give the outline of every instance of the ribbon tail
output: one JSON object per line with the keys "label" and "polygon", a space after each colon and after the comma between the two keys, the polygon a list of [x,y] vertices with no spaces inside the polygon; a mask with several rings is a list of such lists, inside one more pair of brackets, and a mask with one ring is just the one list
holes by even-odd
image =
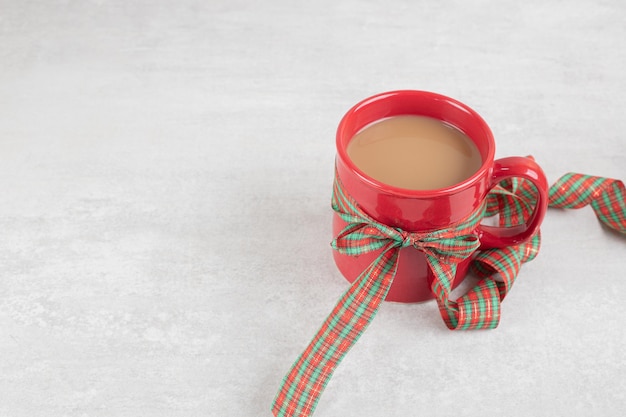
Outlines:
{"label": "ribbon tail", "polygon": [[597,198],[592,201],[591,205],[598,218],[602,223],[618,232],[626,235],[626,189],[623,182],[614,180],[604,188]]}
{"label": "ribbon tail", "polygon": [[549,206],[557,208],[568,208],[577,209],[585,206],[591,205],[598,219],[604,224],[622,234],[626,234],[626,188],[623,182],[619,180],[576,173],[566,173],[549,189]]}
{"label": "ribbon tail", "polygon": [[435,259],[429,259],[429,263],[434,274],[434,277],[431,288],[436,297],[442,318],[449,329],[454,330],[490,329],[498,326],[500,315],[500,305],[501,299],[499,289],[496,283],[490,279],[482,280],[467,293],[456,301],[450,300],[451,281],[456,273],[456,264],[448,264],[440,262]]}
{"label": "ribbon tail", "polygon": [[435,295],[441,316],[444,322],[449,329],[453,330],[458,327],[458,307],[456,302],[450,300],[449,296],[451,289],[451,284],[456,274],[456,264],[452,263],[447,263],[441,262],[435,257],[427,255],[427,261],[433,274],[433,280],[431,284],[431,292]]}
{"label": "ribbon tail", "polygon": [[[482,279],[462,297],[455,301],[449,299],[451,288],[450,283],[456,272],[456,265],[443,263],[432,257],[428,260],[434,275],[431,288],[437,300],[441,316],[449,329],[454,330],[492,329],[498,326],[501,313],[501,303],[513,284],[523,262],[530,260],[535,255],[529,256],[527,246],[538,245],[539,237],[535,236],[530,242],[519,246],[488,250],[478,254],[472,262],[472,268]],[[496,272],[500,277],[500,282],[493,279]]]}
{"label": "ribbon tail", "polygon": [[374,317],[387,294],[397,271],[399,249],[392,240],[363,273],[353,282],[351,286],[342,296],[315,336],[301,355],[297,359],[284,379],[272,405],[272,411],[275,417],[306,417],[312,414],[326,385],[330,379],[334,371],[348,351],[357,341]]}

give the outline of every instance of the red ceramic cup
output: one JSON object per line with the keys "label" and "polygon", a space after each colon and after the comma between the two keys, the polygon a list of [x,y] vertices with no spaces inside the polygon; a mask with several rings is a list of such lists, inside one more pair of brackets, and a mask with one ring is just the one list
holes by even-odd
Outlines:
{"label": "red ceramic cup", "polygon": [[[382,93],[363,100],[348,111],[339,124],[336,139],[337,152],[336,165],[337,173],[345,189],[365,212],[379,222],[411,232],[426,232],[444,228],[458,222],[480,207],[490,189],[503,180],[512,177],[520,177],[531,181],[538,189],[538,200],[533,214],[524,225],[508,228],[479,225],[476,231],[480,239],[482,249],[518,244],[528,239],[538,229],[547,209],[547,182],[543,171],[533,160],[523,157],[511,157],[494,160],[495,146],[493,135],[485,121],[471,108],[451,98],[430,92],[405,90]],[[381,119],[398,115],[420,115],[435,118],[455,126],[472,139],[480,151],[483,163],[476,173],[462,182],[445,188],[432,190],[415,190],[403,189],[379,182],[358,169],[347,155],[347,146],[352,137],[365,126]],[[432,273],[422,253],[411,247],[401,249],[396,277],[386,298],[387,301],[408,302],[419,302],[433,298],[430,288]],[[343,255],[334,250],[334,259],[340,271],[351,283],[375,259],[379,251],[357,256]],[[457,273],[453,286],[459,285],[466,273],[471,260],[468,259],[457,266]],[[333,230],[335,237],[346,223],[334,213]]]}

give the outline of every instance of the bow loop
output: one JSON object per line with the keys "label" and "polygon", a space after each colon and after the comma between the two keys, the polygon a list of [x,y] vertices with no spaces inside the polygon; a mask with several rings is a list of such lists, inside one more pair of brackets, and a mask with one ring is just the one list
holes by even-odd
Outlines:
{"label": "bow loop", "polygon": [[331,243],[331,247],[340,253],[345,255],[356,256],[366,253],[378,250],[386,246],[397,247],[402,246],[404,238],[402,231],[370,220],[366,218],[361,218],[359,223],[353,223],[349,224],[341,230]]}

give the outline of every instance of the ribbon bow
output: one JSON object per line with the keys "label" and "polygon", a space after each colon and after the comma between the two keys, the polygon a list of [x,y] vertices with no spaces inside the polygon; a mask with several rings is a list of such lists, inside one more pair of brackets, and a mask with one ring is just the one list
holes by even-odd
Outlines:
{"label": "ribbon bow", "polygon": [[423,252],[429,257],[445,263],[458,263],[470,256],[480,245],[478,237],[474,232],[476,225],[482,217],[485,208],[481,207],[456,226],[441,230],[426,233],[408,232],[401,229],[387,226],[374,220],[364,212],[351,200],[342,201],[337,198],[338,195],[344,196],[340,183],[336,178],[332,205],[333,209],[348,225],[331,241],[331,247],[339,253],[354,256],[381,249],[386,246],[388,250],[408,247],[412,247]]}
{"label": "ribbon bow", "polygon": [[[530,240],[520,245],[477,252],[479,241],[473,231],[484,216],[499,215],[499,226],[506,227],[522,224],[530,215],[536,202],[534,186],[530,182],[519,179],[506,180],[492,190],[487,197],[485,204],[458,224],[446,229],[423,234],[408,232],[379,223],[364,213],[344,191],[336,175],[332,203],[333,210],[348,224],[330,244],[341,253],[355,256],[380,249],[380,254],[357,278],[343,295],[305,350],[298,358],[284,379],[272,406],[272,412],[277,417],[306,417],[313,413],[322,392],[336,367],[368,326],[388,292],[397,270],[399,249],[411,246],[423,252],[434,275],[431,289],[436,298],[444,323],[451,329],[481,329],[494,328],[499,324],[500,304],[512,286],[522,264],[535,258],[539,250],[541,236],[537,232]],[[591,204],[601,222],[620,233],[626,234],[626,191],[622,181],[579,174],[569,173],[560,178],[549,190],[549,207],[578,208]],[[452,279],[455,275],[457,263],[473,255],[471,270],[482,280],[465,295],[455,301],[449,299]]]}

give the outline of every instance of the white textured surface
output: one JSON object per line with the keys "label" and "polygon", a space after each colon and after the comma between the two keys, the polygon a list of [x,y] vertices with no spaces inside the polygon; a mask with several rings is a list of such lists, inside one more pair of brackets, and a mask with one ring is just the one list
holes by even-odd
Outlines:
{"label": "white textured surface", "polygon": [[[200,1],[0,1],[0,417],[67,416],[265,416],[283,376],[347,286],[334,267],[329,246],[335,126],[353,103],[374,93],[401,88],[433,90],[456,98],[477,109],[495,130],[499,156],[534,154],[552,182],[566,170],[626,179],[626,3],[622,1],[459,1],[315,2],[218,0]],[[385,304],[369,329],[340,366],[317,407],[316,416],[619,416],[626,407],[625,303],[626,241],[600,226],[589,208],[574,212],[550,211],[543,228],[544,243],[540,256],[526,267],[505,303],[500,327],[493,331],[456,333],[446,330],[433,303],[414,305]]]}

